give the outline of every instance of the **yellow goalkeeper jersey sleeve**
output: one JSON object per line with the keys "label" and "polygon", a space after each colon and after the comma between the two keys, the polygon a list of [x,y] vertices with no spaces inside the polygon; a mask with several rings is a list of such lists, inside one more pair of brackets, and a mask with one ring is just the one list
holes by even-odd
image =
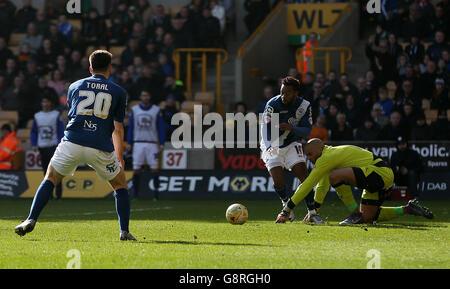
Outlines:
{"label": "yellow goalkeeper jersey sleeve", "polygon": [[334,147],[330,146],[325,146],[321,156],[316,161],[315,167],[306,179],[297,189],[291,199],[296,206],[301,201],[306,197],[306,196],[322,178],[327,177],[332,170],[341,168],[356,167],[364,167],[378,162],[379,160],[375,161],[372,152],[366,150],[356,146],[350,145],[343,145]]}

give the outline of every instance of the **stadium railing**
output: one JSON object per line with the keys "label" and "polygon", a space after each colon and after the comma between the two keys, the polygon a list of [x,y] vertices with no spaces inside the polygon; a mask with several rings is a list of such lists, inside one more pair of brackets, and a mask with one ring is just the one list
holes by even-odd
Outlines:
{"label": "stadium railing", "polygon": [[[202,92],[207,92],[207,54],[211,53],[216,55],[217,86],[216,89],[216,111],[221,114],[223,114],[223,105],[221,99],[221,66],[228,61],[228,53],[225,49],[219,48],[178,48],[173,53],[173,60],[175,64],[175,73],[176,79],[181,79],[181,65],[182,59],[181,54],[186,53],[186,91],[188,94],[192,92],[192,61],[201,61],[202,71],[201,75],[202,83]],[[202,55],[199,57],[196,55]]]}
{"label": "stadium railing", "polygon": [[[331,52],[339,52],[340,56],[340,72],[343,73],[345,72],[345,64],[351,60],[352,56],[352,52],[350,48],[346,47],[327,47],[305,48],[301,48],[297,49],[296,54],[296,59],[300,66],[300,71],[303,71],[303,67],[305,59],[304,58],[304,52],[309,51],[311,52],[309,59],[310,64],[307,70],[313,73],[317,72],[316,71],[316,67],[315,60],[325,60],[325,72],[326,76],[330,71],[331,57]],[[324,56],[319,56],[316,54],[320,52],[324,52]]]}

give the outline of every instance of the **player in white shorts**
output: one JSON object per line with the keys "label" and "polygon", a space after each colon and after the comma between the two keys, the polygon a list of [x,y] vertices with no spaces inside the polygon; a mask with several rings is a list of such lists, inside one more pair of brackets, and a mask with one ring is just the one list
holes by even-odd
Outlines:
{"label": "player in white shorts", "polygon": [[[280,95],[274,97],[267,102],[261,124],[261,142],[260,146],[262,153],[262,158],[274,182],[274,187],[284,206],[289,199],[285,183],[284,169],[291,170],[298,178],[302,183],[306,178],[308,173],[300,139],[309,137],[312,127],[311,106],[309,102],[298,95],[300,91],[300,82],[296,79],[292,77],[287,77],[282,80],[282,84]],[[321,224],[323,222],[317,213],[314,201],[314,196],[311,192],[304,200],[308,209],[308,214],[303,221]],[[272,119],[276,114],[279,119],[279,128],[273,128],[278,131],[272,132]],[[292,223],[295,217],[292,210],[289,219]],[[271,140],[272,135],[276,136],[276,139]]]}
{"label": "player in white shorts", "polygon": [[77,167],[82,163],[86,163],[96,171],[99,177],[109,182],[114,191],[114,196],[116,200],[116,210],[118,215],[120,228],[120,240],[136,240],[129,231],[130,203],[125,175],[123,168],[123,143],[124,133],[123,122],[125,113],[127,94],[125,90],[110,80],[112,54],[103,50],[96,50],[89,56],[91,77],[79,80],[70,85],[67,96],[67,102],[69,110],[68,115],[69,122],[64,132],[64,139],[58,146],[51,160],[45,177],[34,197],[29,216],[25,221],[15,227],[15,232],[22,237],[33,230],[40,214],[47,203],[53,191],[54,187],[60,183],[64,176],[73,175]]}
{"label": "player in white shorts", "polygon": [[140,95],[141,103],[133,107],[130,113],[129,120],[130,124],[128,129],[127,142],[127,150],[132,151],[133,167],[134,172],[133,179],[134,197],[139,196],[140,174],[144,165],[148,165],[152,172],[154,191],[154,198],[156,201],[159,197],[159,153],[163,150],[166,136],[166,131],[167,125],[162,116],[159,106],[151,104],[151,95],[149,91],[143,90]]}

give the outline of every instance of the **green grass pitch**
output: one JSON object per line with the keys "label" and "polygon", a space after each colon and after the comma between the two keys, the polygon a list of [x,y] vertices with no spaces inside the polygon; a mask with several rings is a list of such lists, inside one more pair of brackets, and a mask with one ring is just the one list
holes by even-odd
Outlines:
{"label": "green grass pitch", "polygon": [[[297,221],[287,224],[275,224],[274,220],[282,205],[276,200],[163,200],[156,202],[149,200],[132,200],[130,231],[138,238],[138,242],[119,242],[119,230],[113,199],[66,199],[59,201],[51,201],[44,210],[34,231],[24,237],[16,236],[14,229],[26,216],[30,207],[31,199],[0,199],[0,268],[65,268],[71,259],[66,253],[72,249],[80,250],[80,268],[176,268],[180,269],[197,268],[245,269],[258,268],[356,268],[365,269],[371,258],[366,255],[371,248],[379,251],[379,263],[381,268],[450,268],[450,243],[449,216],[450,201],[428,201],[422,203],[431,208],[436,216],[433,220],[411,216],[400,217],[388,223],[366,226],[341,227],[336,224],[349,214],[340,201],[326,201],[320,213],[327,225],[307,225],[300,222],[306,211],[303,205],[296,208]],[[244,225],[230,225],[225,218],[225,209],[233,202],[239,202],[247,206],[250,220]],[[385,202],[388,206],[401,204],[397,202]]]}

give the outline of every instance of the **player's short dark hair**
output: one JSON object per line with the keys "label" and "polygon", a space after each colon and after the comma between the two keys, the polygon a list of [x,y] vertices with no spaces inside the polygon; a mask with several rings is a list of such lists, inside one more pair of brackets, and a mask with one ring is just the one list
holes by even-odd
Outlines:
{"label": "player's short dark hair", "polygon": [[293,77],[289,76],[287,77],[282,79],[282,85],[286,86],[290,86],[296,91],[301,91],[301,85],[299,80]]}
{"label": "player's short dark hair", "polygon": [[102,72],[106,71],[109,65],[111,64],[112,60],[112,54],[109,52],[105,50],[97,50],[93,52],[92,52],[90,56],[89,57],[89,61],[93,71],[96,72]]}

